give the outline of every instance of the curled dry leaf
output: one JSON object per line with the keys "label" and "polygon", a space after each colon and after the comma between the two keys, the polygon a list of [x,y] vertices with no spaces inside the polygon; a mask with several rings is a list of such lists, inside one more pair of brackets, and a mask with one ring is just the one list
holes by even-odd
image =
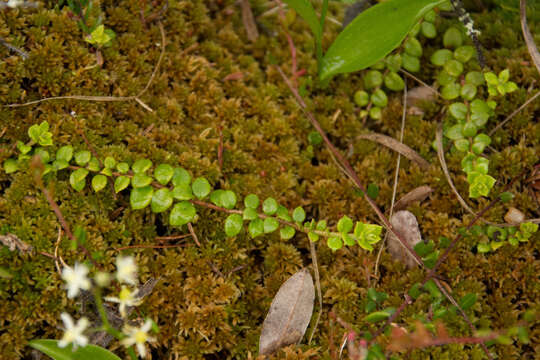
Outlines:
{"label": "curled dry leaf", "polygon": [[271,303],[270,309],[264,321],[260,337],[259,352],[260,355],[268,355],[278,350],[282,347],[299,342],[302,338],[306,330],[312,315],[313,310],[315,293],[312,276],[307,269],[302,269],[289,278],[281,287]]}
{"label": "curled dry leaf", "polygon": [[406,145],[388,136],[375,133],[370,134],[365,134],[357,136],[357,139],[364,139],[376,142],[389,148],[399,153],[404,156],[410,160],[415,162],[424,170],[428,168],[431,165],[416,152],[412,149]]}
{"label": "curled dry leaf", "polygon": [[[410,212],[406,210],[395,212],[391,217],[390,222],[395,231],[401,234],[402,236],[412,248],[422,240],[421,235],[416,217]],[[388,238],[388,250],[393,258],[405,264],[408,268],[412,268],[417,265],[416,261],[407,251],[396,236],[393,233],[389,233]]]}
{"label": "curled dry leaf", "polygon": [[418,201],[422,201],[427,198],[427,196],[434,190],[428,186],[421,186],[414,189],[406,194],[395,203],[393,210],[397,211],[406,209],[412,202]]}

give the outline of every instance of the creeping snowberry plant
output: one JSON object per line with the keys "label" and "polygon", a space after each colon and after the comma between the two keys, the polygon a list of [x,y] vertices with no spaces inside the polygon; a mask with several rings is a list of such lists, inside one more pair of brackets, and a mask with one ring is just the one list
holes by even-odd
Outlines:
{"label": "creeping snowberry plant", "polygon": [[306,213],[302,207],[297,207],[291,211],[270,197],[261,201],[257,195],[249,194],[243,200],[243,209],[238,209],[238,195],[231,190],[214,189],[207,179],[203,177],[194,178],[186,169],[168,164],[153,165],[150,159],[140,159],[131,164],[109,157],[102,160],[94,157],[89,150],[75,150],[70,144],[57,149],[55,153],[49,150],[54,145],[47,121],[29,128],[28,133],[30,141],[17,143],[18,157],[4,160],[4,170],[8,173],[12,173],[28,165],[31,156],[38,156],[43,164],[42,176],[52,178],[58,172],[64,170],[70,171],[69,182],[74,191],[81,192],[89,183],[94,192],[104,191],[108,182],[112,183],[116,193],[128,190],[131,208],[137,210],[149,207],[153,213],[168,213],[168,222],[170,226],[180,227],[198,220],[197,207],[204,207],[227,213],[224,225],[225,234],[230,237],[237,236],[242,230],[245,221],[250,236],[254,238],[258,236],[279,230],[282,239],[291,239],[297,231],[306,233],[311,241],[317,241],[322,237],[327,239],[328,246],[333,250],[338,250],[344,245],[352,246],[357,244],[369,252],[381,238],[382,226],[355,221],[345,215],[338,221],[336,229],[330,229],[325,220],[314,220],[306,221]]}

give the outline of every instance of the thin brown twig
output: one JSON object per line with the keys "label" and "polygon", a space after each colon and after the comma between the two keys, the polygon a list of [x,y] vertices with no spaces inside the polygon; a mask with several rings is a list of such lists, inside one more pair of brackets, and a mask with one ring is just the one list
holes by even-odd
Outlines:
{"label": "thin brown twig", "polygon": [[57,217],[60,223],[66,234],[70,240],[77,244],[77,248],[83,252],[97,269],[98,265],[92,257],[90,253],[86,247],[77,240],[71,231],[69,226],[62,213],[58,205],[54,200],[51,194],[44,184],[42,179],[43,167],[41,160],[38,156],[34,156],[33,160],[32,158],[31,168],[34,172],[34,179],[40,189],[43,193],[51,208]]}
{"label": "thin brown twig", "polygon": [[191,223],[188,223],[188,229],[194,241],[197,245],[199,247],[201,247],[201,245],[195,232]]}
{"label": "thin brown twig", "polygon": [[499,129],[503,126],[509,121],[524,108],[530,103],[540,96],[540,91],[538,91],[538,92],[522,104],[519,108],[514,111],[501,122],[487,134],[491,136]]}
{"label": "thin brown twig", "polygon": [[143,244],[139,245],[136,245],[126,246],[118,248],[115,248],[115,251],[120,251],[128,249],[147,248],[159,248],[157,249],[166,248],[174,248],[187,246],[187,244],[183,244],[165,245],[148,245]]}
{"label": "thin brown twig", "polygon": [[184,234],[180,235],[164,236],[159,237],[155,237],[154,240],[157,241],[173,240],[177,240],[192,236],[191,234]]}
{"label": "thin brown twig", "polygon": [[308,344],[311,344],[314,334],[318,326],[322,313],[323,307],[322,298],[322,294],[320,282],[320,278],[318,266],[317,255],[314,243],[308,237],[308,241],[310,245],[310,253],[311,253],[314,272],[315,278],[315,283],[317,291],[317,295],[319,303],[319,311],[312,331],[309,338]]}

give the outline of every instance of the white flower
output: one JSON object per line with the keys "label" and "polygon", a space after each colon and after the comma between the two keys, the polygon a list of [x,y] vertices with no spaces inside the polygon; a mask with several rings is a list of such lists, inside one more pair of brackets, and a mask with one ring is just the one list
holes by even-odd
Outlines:
{"label": "white flower", "polygon": [[89,290],[91,286],[90,280],[87,277],[89,270],[86,265],[77,263],[76,262],[73,268],[68,267],[64,267],[62,271],[62,277],[66,282],[66,287],[68,290],[68,298],[72,298],[78,295],[80,289]]}
{"label": "white flower", "polygon": [[107,301],[119,303],[119,310],[122,317],[126,317],[126,307],[131,306],[136,306],[141,303],[141,299],[137,298],[137,291],[132,291],[128,288],[126,286],[122,286],[121,290],[118,297],[105,297],[104,299]]}
{"label": "white flower", "polygon": [[143,326],[139,328],[128,325],[124,325],[123,332],[128,336],[120,341],[125,347],[129,347],[135,344],[141,357],[146,357],[146,351],[145,342],[152,342],[156,340],[155,338],[148,335],[148,331],[152,328],[152,321],[148,318],[143,325]]}
{"label": "white flower", "polygon": [[79,346],[83,347],[88,344],[88,338],[82,334],[89,324],[88,319],[84,317],[80,319],[75,325],[70,315],[65,312],[61,314],[61,318],[63,322],[65,327],[65,331],[62,339],[58,342],[58,346],[62,348],[66,346],[71,343],[73,344],[73,351]]}
{"label": "white flower", "polygon": [[6,6],[11,8],[15,8],[23,4],[24,2],[24,0],[9,0],[6,4]]}
{"label": "white flower", "polygon": [[137,265],[136,265],[133,257],[129,256],[125,257],[119,256],[116,260],[116,264],[117,268],[116,277],[118,281],[122,283],[126,283],[132,285],[137,285]]}

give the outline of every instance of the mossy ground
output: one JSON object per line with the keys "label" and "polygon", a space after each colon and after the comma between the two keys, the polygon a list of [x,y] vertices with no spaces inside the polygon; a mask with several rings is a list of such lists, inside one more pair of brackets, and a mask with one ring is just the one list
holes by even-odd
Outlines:
{"label": "mossy ground", "polygon": [[[361,221],[377,222],[374,214],[322,146],[309,151],[307,135],[312,129],[275,69],[274,63],[289,74],[291,59],[285,34],[275,17],[260,19],[261,38],[255,43],[248,42],[235,1],[172,0],[163,19],[167,41],[165,59],[143,101],[155,111],[150,113],[134,102],[99,102],[60,100],[0,111],[1,161],[10,155],[10,146],[20,139],[25,140],[28,126],[48,120],[56,146],[69,144],[86,149],[81,131],[100,155],[128,161],[143,157],[184,167],[196,176],[206,176],[215,187],[230,188],[242,196],[251,193],[273,197],[290,209],[302,204],[311,216],[334,223],[344,214]],[[225,215],[202,209],[195,229],[203,246],[199,248],[189,239],[183,247],[171,249],[134,249],[142,280],[156,276],[162,279],[140,308],[140,314],[155,319],[161,328],[152,353],[154,359],[242,359],[256,356],[260,327],[278,287],[294,272],[311,263],[308,240],[301,234],[286,242],[273,234],[251,240],[244,232],[234,239],[226,239],[222,226]],[[31,53],[28,60],[0,48],[0,104],[9,104],[62,95],[134,96],[144,88],[158,59],[162,46],[158,25],[141,23],[139,1],[101,1],[106,26],[118,34],[112,46],[103,50],[104,66],[84,70],[96,63],[96,56],[66,9],[57,12],[50,1],[38,10],[11,11],[0,14],[0,36]],[[478,293],[478,301],[468,314],[477,328],[505,329],[518,323],[524,310],[538,306],[539,237],[515,247],[507,246],[485,256],[474,252],[475,239],[462,241],[440,270],[458,298],[469,292]],[[324,307],[321,321],[311,346],[292,347],[280,355],[289,358],[329,358],[329,349],[338,347],[344,330],[327,317],[331,309],[351,324],[363,325],[365,294],[370,285],[391,295],[384,305],[397,307],[412,284],[424,278],[422,269],[407,271],[383,252],[377,278],[371,278],[377,254],[352,247],[332,253],[322,241],[317,246]],[[60,337],[60,311],[77,312],[78,306],[67,299],[52,259],[40,255],[26,256],[0,248],[0,265],[13,273],[13,279],[0,279],[0,359],[29,358],[28,339]],[[376,202],[388,213],[397,154],[372,142],[354,140],[358,134],[374,131],[398,138],[401,118],[400,94],[392,97],[381,121],[360,122],[352,96],[362,83],[360,73],[335,78],[327,89],[309,87],[308,105],[332,140],[347,156],[364,183],[376,183],[381,190]],[[83,226],[88,231],[88,247],[102,256],[99,262],[111,272],[117,247],[154,243],[157,236],[180,234],[186,230],[168,227],[166,217],[145,211],[131,211],[125,194],[115,199],[110,192],[94,193],[88,188],[77,194],[69,185],[67,172],[61,173],[49,185],[69,224]],[[437,108],[427,111],[424,117],[408,117],[403,140],[432,164],[427,172],[402,157],[397,198],[421,184],[435,189],[429,199],[412,207],[425,238],[456,237],[457,229],[472,219],[455,200],[430,145],[435,136]],[[521,35],[517,13],[496,7],[489,1],[475,1],[472,7],[484,2],[486,9],[473,14],[482,33],[488,66],[497,72],[507,67],[520,89],[500,101],[498,121],[504,118],[533,94],[540,78],[529,57]],[[0,233],[13,233],[39,251],[53,253],[59,224],[28,172],[8,175],[0,171]],[[488,155],[491,160],[490,173],[504,182],[538,162],[540,135],[540,101],[533,102],[496,134]],[[316,70],[313,41],[306,25],[299,19],[288,27],[297,48],[298,66],[314,77]],[[412,352],[411,359],[481,359],[483,354],[479,346],[451,345]],[[540,351],[538,322],[530,327],[531,344],[496,345],[492,348],[500,359],[533,359]],[[516,196],[512,203],[530,217],[538,217],[538,210],[522,181],[511,188]],[[467,194],[467,185],[459,165],[460,155],[447,153],[447,160],[460,193]],[[409,306],[397,322],[410,325],[417,314],[428,311],[426,298]],[[452,336],[470,336],[466,323],[460,319],[447,323]],[[59,249],[67,264],[84,258],[70,248],[66,239]],[[497,205],[485,218],[500,222],[507,206]],[[218,162],[219,128],[223,133],[224,153],[222,169]],[[339,29],[330,24],[324,38],[326,47]],[[426,44],[424,59],[442,43],[437,39]],[[427,62],[419,77],[429,81],[434,69]],[[530,19],[531,32],[540,34],[538,16]],[[256,15],[265,10],[265,0],[253,1]],[[331,5],[331,15],[340,18],[343,6]],[[227,75],[240,71],[244,76],[239,80],[223,80]],[[488,204],[487,199],[472,202],[478,210]],[[217,274],[208,263],[210,259],[224,276]]]}

